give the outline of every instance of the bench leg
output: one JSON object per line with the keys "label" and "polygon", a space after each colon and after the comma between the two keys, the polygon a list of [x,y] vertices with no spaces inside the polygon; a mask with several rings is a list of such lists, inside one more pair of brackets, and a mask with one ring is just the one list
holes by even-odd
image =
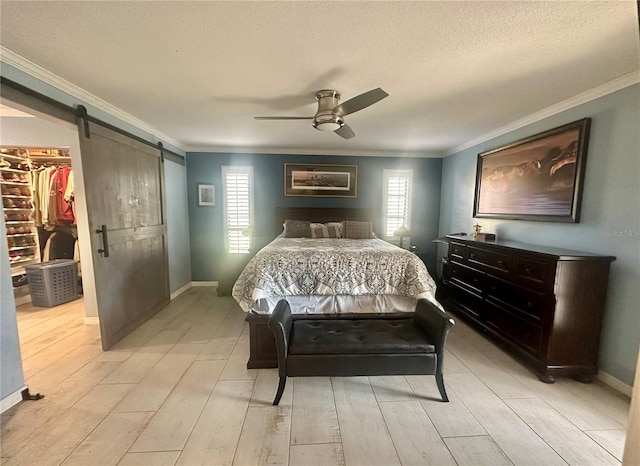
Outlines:
{"label": "bench leg", "polygon": [[281,376],[279,380],[279,383],[277,391],[275,398],[272,405],[276,406],[278,405],[283,393],[285,387],[286,381],[286,376]]}
{"label": "bench leg", "polygon": [[442,373],[436,373],[435,375],[437,386],[441,395],[443,402],[449,402],[446,392]]}

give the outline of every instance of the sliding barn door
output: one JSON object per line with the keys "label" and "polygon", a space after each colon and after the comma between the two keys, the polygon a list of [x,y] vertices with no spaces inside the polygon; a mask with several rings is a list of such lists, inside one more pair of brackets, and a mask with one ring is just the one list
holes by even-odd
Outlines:
{"label": "sliding barn door", "polygon": [[103,349],[107,350],[129,333],[169,303],[168,257],[165,218],[163,165],[160,150],[99,125],[80,120],[79,130],[83,173],[88,211],[99,318]]}

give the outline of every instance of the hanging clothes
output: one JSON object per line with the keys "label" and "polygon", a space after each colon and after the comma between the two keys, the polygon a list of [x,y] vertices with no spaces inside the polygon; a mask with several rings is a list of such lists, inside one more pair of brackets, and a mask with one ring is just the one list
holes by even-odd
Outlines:
{"label": "hanging clothes", "polygon": [[50,235],[46,242],[42,257],[42,261],[44,262],[57,259],[75,259],[75,252],[76,238],[71,233],[64,231],[56,231]]}
{"label": "hanging clothes", "polygon": [[58,168],[53,183],[52,188],[55,188],[55,224],[60,225],[71,224],[75,223],[75,218],[72,207],[65,198],[65,193],[67,189],[69,176],[71,172],[71,167],[65,167],[63,168]]}
{"label": "hanging clothes", "polygon": [[51,176],[54,169],[51,167],[42,167],[38,179],[38,194],[40,198],[40,224],[37,226],[50,227],[49,216],[50,190]]}
{"label": "hanging clothes", "polygon": [[40,206],[39,183],[39,176],[41,171],[33,168],[30,172],[29,180],[30,190],[32,198],[33,211],[32,214],[33,219],[36,226],[41,226],[42,222]]}
{"label": "hanging clothes", "polygon": [[74,179],[73,172],[70,166],[69,168],[69,172],[67,181],[67,185],[64,194],[64,200],[70,205],[73,216],[73,223],[76,224],[77,222],[76,211],[75,206]]}

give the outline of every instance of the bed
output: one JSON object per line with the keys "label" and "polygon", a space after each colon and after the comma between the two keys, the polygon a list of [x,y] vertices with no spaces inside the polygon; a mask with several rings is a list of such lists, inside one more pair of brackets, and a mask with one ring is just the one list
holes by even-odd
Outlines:
{"label": "bed", "polygon": [[[268,316],[281,298],[286,298],[294,312],[315,318],[337,314],[362,316],[386,314],[390,317],[414,311],[418,299],[426,299],[439,306],[435,298],[436,286],[420,258],[411,252],[364,233],[367,228],[371,232],[371,211],[366,209],[292,208],[277,209],[276,226],[277,237],[251,259],[238,278],[231,294],[247,315],[250,328],[250,355],[247,368],[277,367],[277,358],[273,336],[267,326]],[[320,236],[327,234],[326,224],[338,229],[337,222],[347,221],[339,224],[341,238],[310,238],[306,229],[299,237],[296,228],[306,228],[310,220],[317,226],[325,225],[324,232],[316,231]],[[286,236],[281,230],[287,220]]]}

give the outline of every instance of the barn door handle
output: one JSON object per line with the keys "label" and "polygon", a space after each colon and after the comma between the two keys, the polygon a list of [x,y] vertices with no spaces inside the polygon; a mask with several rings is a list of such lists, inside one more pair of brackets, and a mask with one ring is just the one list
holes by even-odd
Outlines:
{"label": "barn door handle", "polygon": [[106,225],[101,225],[101,229],[96,230],[96,233],[102,235],[102,242],[103,248],[96,251],[100,254],[103,254],[103,257],[109,257],[109,251],[107,233],[107,229]]}

